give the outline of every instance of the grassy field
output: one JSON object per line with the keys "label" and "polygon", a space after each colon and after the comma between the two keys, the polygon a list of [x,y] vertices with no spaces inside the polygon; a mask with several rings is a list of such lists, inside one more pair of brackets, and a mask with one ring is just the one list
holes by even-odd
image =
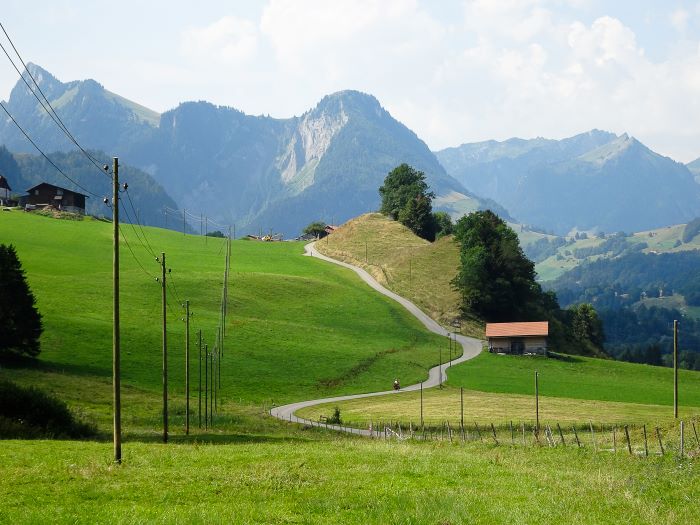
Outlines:
{"label": "grassy field", "polygon": [[[453,323],[459,323],[459,296],[449,283],[456,274],[459,263],[459,251],[451,235],[432,243],[418,237],[397,221],[393,221],[378,213],[369,213],[348,221],[332,234],[315,244],[318,250],[328,256],[362,267],[384,286],[409,299],[431,317],[450,329],[457,329]],[[483,338],[483,323],[478,320],[461,320],[461,333]]]}
{"label": "grassy field", "polygon": [[[226,349],[222,371],[223,397],[229,401],[282,402],[347,392],[360,392],[386,388],[397,374],[413,382],[427,377],[427,368],[438,360],[435,349],[444,339],[428,333],[405,310],[360,282],[352,272],[302,255],[302,244],[234,241],[233,248]],[[44,318],[45,329],[38,366],[15,370],[0,368],[0,376],[26,384],[39,384],[68,398],[72,406],[100,420],[108,410],[111,369],[111,225],[97,220],[63,221],[14,211],[0,215],[0,240],[15,245]],[[184,384],[184,325],[179,300],[191,300],[193,333],[202,328],[205,341],[212,345],[217,322],[224,267],[222,241],[146,228],[154,252],[165,251],[170,274],[168,321],[170,393],[182,399]],[[140,401],[131,403],[127,397],[123,411],[126,418],[142,413],[143,397],[150,393],[156,421],[161,375],[161,327],[160,285],[155,280],[160,265],[138,242],[132,229],[125,224],[125,235],[145,270],[136,265],[125,244],[122,248],[122,374],[125,390],[138,389]],[[192,373],[197,377],[196,339],[193,335]]]}
{"label": "grassy field", "polygon": [[381,523],[413,524],[502,523],[644,523],[655,524],[696,523],[700,515],[696,503],[700,497],[700,468],[698,462],[679,461],[670,455],[663,458],[630,458],[625,454],[593,453],[591,449],[498,447],[476,443],[459,446],[448,442],[418,443],[388,443],[339,437],[320,443],[301,438],[278,441],[266,440],[228,445],[199,444],[167,446],[136,442],[127,449],[123,466],[115,467],[108,462],[109,444],[64,442],[4,442],[0,450],[2,505],[0,509],[0,522],[9,523]]}

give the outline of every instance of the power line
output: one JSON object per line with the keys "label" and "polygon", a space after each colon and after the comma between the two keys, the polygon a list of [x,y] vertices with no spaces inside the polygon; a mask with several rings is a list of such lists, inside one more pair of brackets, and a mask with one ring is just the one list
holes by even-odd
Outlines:
{"label": "power line", "polygon": [[102,198],[78,183],[70,177],[49,158],[34,141],[21,126],[11,114],[4,104],[0,100],[0,105],[5,112],[25,137],[44,158],[64,177],[76,186],[91,195],[99,199]]}
{"label": "power line", "polygon": [[5,35],[28,75],[31,79],[46,103],[46,106],[37,95],[33,88],[29,84],[1,42],[0,47],[3,51],[29,90],[49,116],[59,128],[80,150],[101,173],[110,176],[103,169],[93,156],[88,153],[77,141],[55,110],[41,88],[24,61],[9,35],[5,29],[0,21],[0,27]]}
{"label": "power line", "polygon": [[157,258],[157,256],[151,245],[141,224],[138,215],[134,206],[127,187],[125,190],[128,200],[136,218],[136,222],[138,225],[142,235],[145,241],[148,246],[148,249],[153,256]]}
{"label": "power line", "polygon": [[129,243],[127,239],[121,226],[120,225],[119,230],[121,235],[129,251],[136,262],[143,272],[152,279],[156,279],[156,277],[146,270],[146,269],[136,256]]}

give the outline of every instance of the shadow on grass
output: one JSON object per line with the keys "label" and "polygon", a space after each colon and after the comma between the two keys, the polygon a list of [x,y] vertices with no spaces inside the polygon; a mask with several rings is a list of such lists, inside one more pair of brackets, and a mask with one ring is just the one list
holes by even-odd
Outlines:
{"label": "shadow on grass", "polygon": [[22,356],[13,356],[8,358],[3,358],[0,362],[0,366],[10,369],[23,369],[83,376],[111,377],[111,370],[106,370],[103,368],[82,364],[61,363]]}
{"label": "shadow on grass", "polygon": [[579,363],[584,362],[582,358],[578,356],[566,354],[561,354],[553,352],[548,352],[547,357],[551,359],[569,363]]}

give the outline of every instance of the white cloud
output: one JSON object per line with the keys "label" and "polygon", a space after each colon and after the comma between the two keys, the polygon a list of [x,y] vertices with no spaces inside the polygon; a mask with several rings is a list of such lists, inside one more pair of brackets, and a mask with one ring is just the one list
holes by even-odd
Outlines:
{"label": "white cloud", "polygon": [[690,13],[686,10],[682,8],[678,8],[669,14],[669,19],[673,27],[680,33],[685,33],[688,23],[690,17]]}
{"label": "white cloud", "polygon": [[256,55],[258,47],[258,33],[256,25],[249,20],[239,18],[232,16],[226,16],[207,26],[199,28],[191,28],[185,31],[182,36],[181,47],[184,55],[190,58],[200,59],[202,58],[219,60],[225,63],[234,63],[248,61]]}

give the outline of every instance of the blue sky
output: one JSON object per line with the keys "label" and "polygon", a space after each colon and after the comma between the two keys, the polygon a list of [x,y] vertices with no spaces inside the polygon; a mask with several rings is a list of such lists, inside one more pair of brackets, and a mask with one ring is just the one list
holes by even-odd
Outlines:
{"label": "blue sky", "polygon": [[[397,118],[410,127],[433,149],[482,140],[540,136],[560,138],[595,128],[630,133],[660,153],[684,162],[700,157],[700,1],[494,0],[424,2],[408,0],[272,0],[256,2],[32,1],[3,0],[2,21],[26,60],[39,64],[64,81],[93,77],[111,90],[160,112],[187,100],[206,100],[250,113],[286,117],[304,113],[324,95],[342,89],[357,89],[373,94]],[[0,72],[0,98],[7,99],[17,77],[3,56]]]}

